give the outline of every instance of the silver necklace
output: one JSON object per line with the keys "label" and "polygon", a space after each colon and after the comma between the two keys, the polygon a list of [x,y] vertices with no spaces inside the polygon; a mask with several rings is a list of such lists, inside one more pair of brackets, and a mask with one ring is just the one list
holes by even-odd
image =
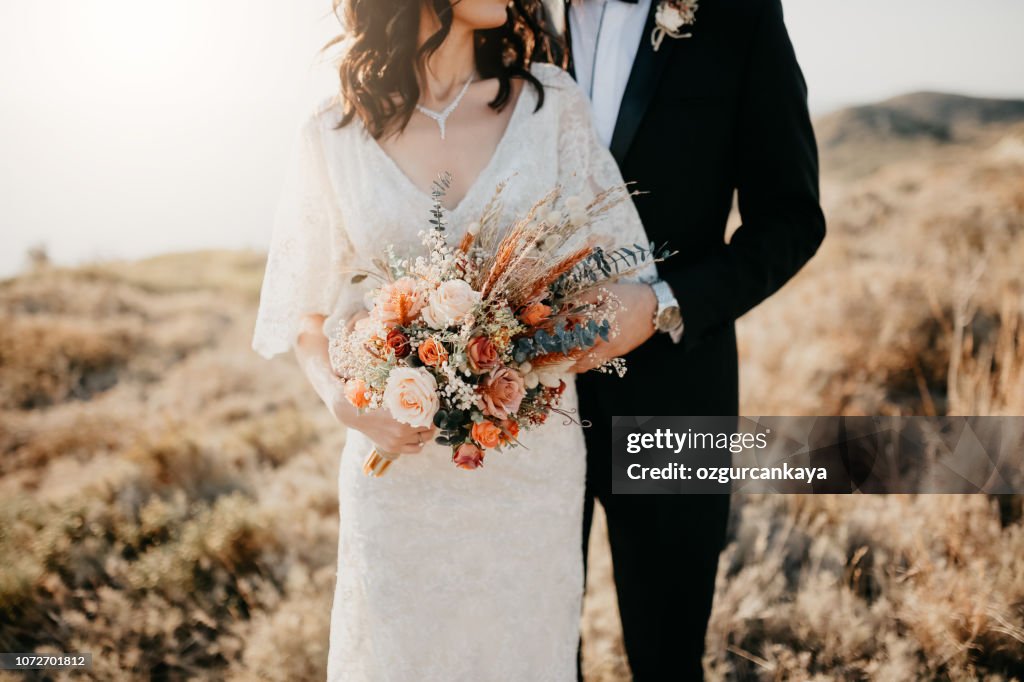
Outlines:
{"label": "silver necklace", "polygon": [[466,93],[473,79],[471,75],[464,85],[461,90],[449,105],[439,112],[427,108],[419,104],[416,105],[416,109],[436,122],[439,126],[441,139],[444,140],[446,136],[446,124],[448,117],[452,114],[459,104]]}

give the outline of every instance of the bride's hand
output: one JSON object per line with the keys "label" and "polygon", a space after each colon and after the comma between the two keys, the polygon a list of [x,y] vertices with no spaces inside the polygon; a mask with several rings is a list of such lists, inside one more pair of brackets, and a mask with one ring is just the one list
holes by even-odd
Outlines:
{"label": "bride's hand", "polygon": [[396,421],[386,409],[367,410],[361,413],[351,404],[345,396],[344,389],[345,383],[343,379],[337,378],[336,385],[330,392],[329,397],[326,401],[328,408],[338,421],[347,427],[361,432],[383,451],[396,454],[419,454],[425,445],[433,441],[436,434],[436,428],[432,426],[428,428],[420,428]]}
{"label": "bride's hand", "polygon": [[603,287],[619,300],[622,307],[617,314],[612,332],[608,342],[599,340],[592,350],[580,359],[571,370],[580,373],[592,369],[613,358],[624,356],[650,339],[655,333],[653,318],[657,309],[657,299],[650,284],[629,282],[618,282]]}
{"label": "bride's hand", "polygon": [[[324,315],[312,314],[303,317],[295,349],[296,355],[300,365],[317,394],[339,422],[368,436],[373,443],[386,452],[401,454],[417,454],[435,437],[435,428],[416,428],[397,421],[384,409],[367,411],[361,414],[345,397],[345,381],[334,372],[329,359],[328,340],[323,333]],[[354,324],[359,315],[348,322]]]}

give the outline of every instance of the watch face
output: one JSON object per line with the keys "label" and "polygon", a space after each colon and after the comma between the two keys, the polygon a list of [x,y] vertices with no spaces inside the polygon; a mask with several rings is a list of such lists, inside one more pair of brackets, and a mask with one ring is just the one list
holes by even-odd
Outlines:
{"label": "watch face", "polygon": [[662,331],[668,331],[677,328],[682,322],[681,314],[679,308],[675,306],[671,306],[662,310],[658,316],[658,329]]}

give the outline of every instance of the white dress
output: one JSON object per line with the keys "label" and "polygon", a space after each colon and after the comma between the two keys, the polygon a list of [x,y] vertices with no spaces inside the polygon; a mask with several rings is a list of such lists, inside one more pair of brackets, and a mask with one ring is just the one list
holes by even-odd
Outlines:
{"label": "white dress", "polygon": [[[481,469],[467,472],[452,465],[450,449],[430,443],[420,455],[403,457],[381,478],[366,478],[360,466],[373,445],[363,434],[351,430],[342,454],[339,479],[340,529],[337,580],[331,619],[328,676],[329,681],[410,681],[574,680],[583,583],[581,528],[586,453],[581,427],[553,414],[545,425],[520,435],[525,447],[490,453]],[[358,121],[335,131],[339,109],[324,105],[304,125],[276,221],[262,291],[253,347],[267,357],[290,349],[303,313],[318,312],[339,320],[363,307],[363,290],[340,267],[365,266],[389,244],[407,248],[418,244],[417,232],[427,225],[430,196],[412,183]],[[571,194],[585,195],[623,181],[614,160],[595,136],[585,95],[562,69],[538,63],[531,70],[545,85],[546,103],[535,113],[535,89],[525,84],[493,157],[448,218],[453,244],[480,214],[498,182],[510,178],[504,200],[505,219],[511,220],[560,183]],[[614,235],[618,245],[647,242],[631,200],[611,211],[597,228]],[[575,385],[570,381],[562,406],[576,409]]]}

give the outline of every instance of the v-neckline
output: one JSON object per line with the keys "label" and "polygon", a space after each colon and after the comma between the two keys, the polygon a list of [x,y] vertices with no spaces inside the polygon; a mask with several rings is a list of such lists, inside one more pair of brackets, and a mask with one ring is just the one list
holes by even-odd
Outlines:
{"label": "v-neckline", "polygon": [[[523,100],[527,98],[528,83],[523,82],[504,130],[489,159],[468,188],[460,200],[451,208],[443,207],[447,214],[452,215],[465,205],[467,201],[489,173],[497,161],[508,140],[522,108]],[[432,195],[417,185],[407,173],[367,130],[360,117],[356,116],[362,133],[367,139],[370,145],[382,157],[384,161],[407,187],[418,196],[428,201],[433,202]]]}

